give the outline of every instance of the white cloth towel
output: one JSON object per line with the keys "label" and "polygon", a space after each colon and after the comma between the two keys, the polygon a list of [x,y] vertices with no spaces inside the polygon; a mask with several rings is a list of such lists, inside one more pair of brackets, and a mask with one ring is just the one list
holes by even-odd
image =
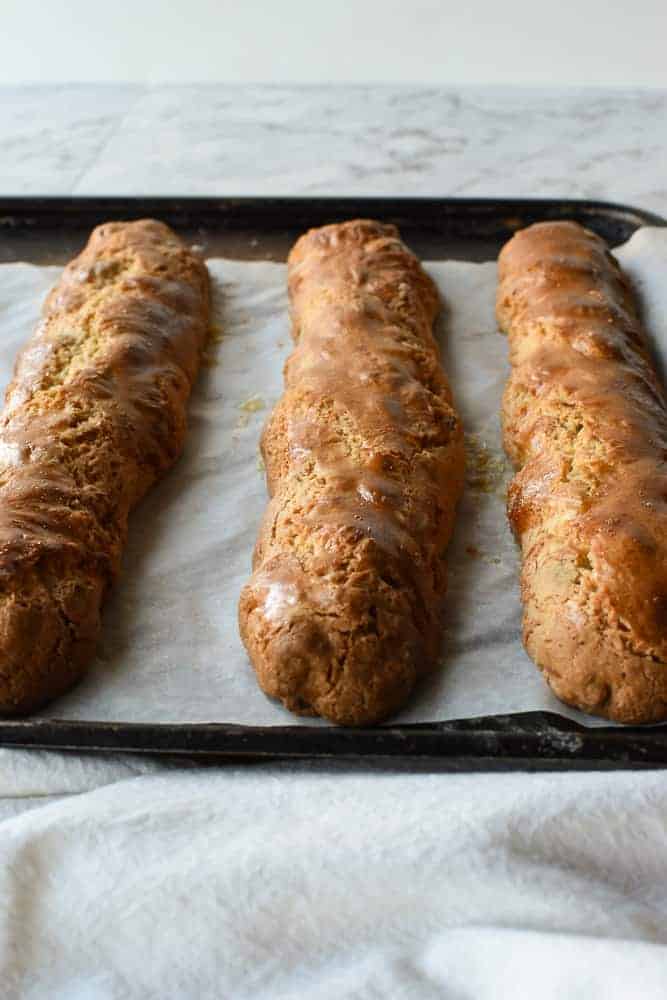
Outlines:
{"label": "white cloth towel", "polygon": [[0,892],[3,904],[0,932],[0,994],[5,998],[114,998],[267,998],[466,1000],[585,998],[663,1000],[667,992],[667,774],[657,772],[530,774],[416,774],[307,765],[185,767],[133,759],[0,751]]}

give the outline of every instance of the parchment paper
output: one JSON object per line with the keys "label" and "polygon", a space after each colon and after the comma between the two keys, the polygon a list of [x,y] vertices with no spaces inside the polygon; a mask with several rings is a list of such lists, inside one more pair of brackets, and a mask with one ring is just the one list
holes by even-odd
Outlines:
{"label": "parchment paper", "polygon": [[[190,430],[184,457],[134,513],[121,578],[104,612],[104,628],[97,658],[87,677],[71,692],[41,714],[46,717],[127,721],[221,721],[262,725],[300,722],[261,694],[240,641],[236,622],[238,594],[249,573],[251,554],[267,495],[257,447],[261,427],[282,388],[282,365],[290,349],[284,265],[213,260],[208,263],[214,282],[214,336],[190,405]],[[504,514],[504,491],[510,474],[501,452],[498,413],[507,370],[507,347],[494,322],[495,264],[441,262],[428,265],[447,306],[438,328],[444,359],[466,427],[469,459],[468,484],[450,553],[450,584],[445,610],[445,634],[440,668],[422,684],[396,721],[412,722],[541,709],[554,710],[593,726],[597,721],[564,707],[551,695],[521,646],[517,553]],[[16,352],[32,331],[44,297],[60,270],[13,263],[0,267],[0,383],[9,381]],[[618,254],[640,292],[645,319],[661,365],[667,356],[667,231],[640,230]]]}

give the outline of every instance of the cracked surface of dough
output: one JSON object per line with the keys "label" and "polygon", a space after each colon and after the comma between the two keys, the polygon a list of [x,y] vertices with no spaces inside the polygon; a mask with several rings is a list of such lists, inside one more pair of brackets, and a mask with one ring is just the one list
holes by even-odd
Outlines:
{"label": "cracked surface of dough", "polygon": [[508,516],[522,549],[522,591],[525,647],[557,696],[570,705],[625,723],[655,722],[667,718],[667,411],[664,392],[650,359],[630,285],[601,239],[573,222],[537,224],[516,234],[499,257],[498,321],[509,337],[512,372],[504,394],[503,415],[505,449],[519,470],[509,490]]}
{"label": "cracked surface of dough", "polygon": [[436,288],[393,227],[361,219],[310,231],[297,242],[289,257],[288,278],[295,348],[285,367],[285,392],[264,430],[262,448],[271,498],[256,545],[253,575],[240,596],[240,631],[263,690],[297,713],[318,714],[340,724],[358,725],[377,722],[401,707],[420,673],[431,667],[439,651],[441,607],[446,581],[444,554],[452,529],[456,502],[462,489],[464,460],[461,429],[431,330],[439,305]]}
{"label": "cracked surface of dough", "polygon": [[80,677],[92,657],[99,632],[101,603],[119,568],[129,512],[158,477],[175,461],[182,447],[186,425],[185,408],[208,330],[208,277],[205,265],[163,223],[144,221],[98,225],[82,253],[68,265],[46,301],[38,328],[18,358],[0,419],[0,713],[19,714],[37,708],[64,691]]}

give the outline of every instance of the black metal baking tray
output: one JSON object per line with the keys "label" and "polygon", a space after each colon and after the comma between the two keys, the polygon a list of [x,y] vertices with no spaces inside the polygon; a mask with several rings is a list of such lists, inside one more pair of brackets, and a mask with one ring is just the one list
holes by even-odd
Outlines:
{"label": "black metal baking tray", "polygon": [[[412,248],[425,259],[450,258],[477,261],[492,259],[515,230],[536,221],[568,218],[581,222],[604,237],[612,246],[625,241],[642,225],[665,226],[667,220],[632,206],[581,200],[315,197],[236,198],[0,197],[0,263],[19,260],[40,264],[63,264],[79,250],[93,226],[103,221],[152,216],[164,220],[208,255],[283,261],[297,236],[310,227],[354,217],[369,217],[396,223]],[[190,724],[147,724],[44,719],[0,721],[0,745],[96,752],[120,751],[246,760],[310,758],[330,762],[339,761],[444,770],[636,768],[667,765],[667,726],[635,727],[586,727],[555,713],[531,712],[432,723],[357,729],[316,726],[241,726],[230,723]]]}
{"label": "black metal baking tray", "polygon": [[545,219],[574,219],[594,230],[613,245],[623,242],[641,225],[666,225],[667,221],[649,212],[623,205],[582,200],[526,199],[368,198],[346,197],[191,198],[163,197],[147,198],[117,197],[68,198],[64,197],[0,198],[0,263],[19,259],[38,264],[63,264],[80,250],[92,227],[100,222],[153,216],[168,223],[187,239],[202,246],[207,256],[225,256],[240,259],[285,260],[292,244],[306,228],[356,217],[370,217],[397,224],[405,241],[424,259],[491,260],[516,229]]}

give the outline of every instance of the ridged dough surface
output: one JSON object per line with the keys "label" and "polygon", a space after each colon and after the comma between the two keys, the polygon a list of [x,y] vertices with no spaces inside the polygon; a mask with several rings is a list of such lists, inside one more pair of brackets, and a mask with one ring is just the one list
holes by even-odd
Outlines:
{"label": "ridged dough surface", "polygon": [[18,359],[0,419],[0,712],[9,715],[33,710],[67,689],[82,673],[92,658],[100,629],[101,602],[118,573],[129,511],[181,453],[186,427],[186,405],[208,331],[208,277],[204,261],[185,247],[170,229],[161,223],[146,220],[128,223],[109,223],[95,228],[84,251],[68,265],[46,301],[39,326]]}
{"label": "ridged dough surface", "polygon": [[522,589],[525,647],[558,697],[572,706],[625,723],[655,722],[667,718],[667,411],[664,392],[649,355],[631,287],[602,240],[575,223],[561,222],[535,225],[518,233],[504,248],[499,258],[498,321],[509,336],[512,371],[504,397],[503,412],[505,449],[519,470],[509,490],[508,514],[522,551]]}
{"label": "ridged dough surface", "polygon": [[285,391],[263,433],[262,447],[271,498],[255,549],[254,572],[240,599],[240,631],[263,690],[295,712],[320,715],[341,724],[375,723],[403,705],[419,675],[432,667],[440,649],[442,600],[446,583],[445,554],[463,481],[462,432],[431,330],[440,304],[435,286],[393,227],[359,219],[310,231],[297,242],[289,257],[288,278],[295,348],[285,367]]}

